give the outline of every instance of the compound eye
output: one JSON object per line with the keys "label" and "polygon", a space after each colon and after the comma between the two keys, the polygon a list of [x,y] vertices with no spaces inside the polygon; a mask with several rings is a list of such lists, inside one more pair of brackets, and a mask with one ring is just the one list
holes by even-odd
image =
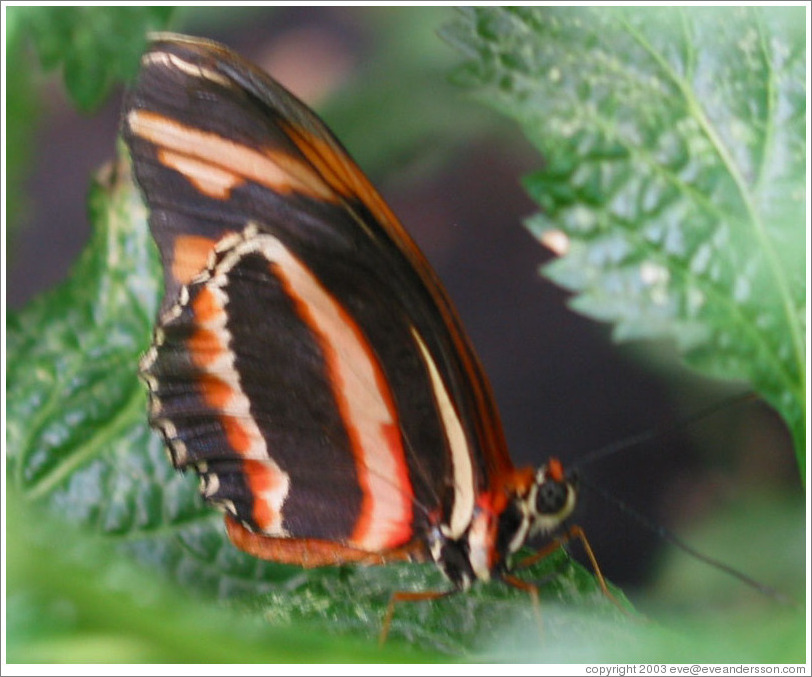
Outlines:
{"label": "compound eye", "polygon": [[557,514],[564,508],[567,501],[568,487],[565,482],[559,482],[548,480],[538,486],[536,498],[536,511],[538,515],[553,515]]}

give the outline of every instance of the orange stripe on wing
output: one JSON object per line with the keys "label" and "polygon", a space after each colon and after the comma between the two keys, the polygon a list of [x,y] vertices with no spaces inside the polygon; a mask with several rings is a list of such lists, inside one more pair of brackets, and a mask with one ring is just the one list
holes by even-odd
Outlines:
{"label": "orange stripe on wing", "polygon": [[315,169],[338,194],[345,198],[357,198],[361,200],[377,220],[389,230],[396,231],[396,240],[401,244],[408,244],[410,249],[417,250],[391,210],[358,166],[339,146],[328,139],[317,136],[290,122],[282,121],[280,125]]}
{"label": "orange stripe on wing", "polygon": [[243,458],[242,469],[253,499],[253,520],[264,533],[285,536],[282,526],[282,509],[289,487],[289,477],[269,456],[266,442],[250,412],[250,403],[242,391],[238,372],[234,369],[234,354],[229,350],[230,336],[226,324],[228,319],[225,312],[226,294],[216,283],[210,281],[209,286],[201,286],[190,303],[195,319],[196,330],[186,342],[192,361],[202,371],[196,384],[207,405],[215,410],[229,446],[234,453]]}
{"label": "orange stripe on wing", "polygon": [[403,547],[382,552],[372,552],[326,540],[290,538],[273,538],[251,532],[233,518],[227,515],[226,520],[227,531],[230,539],[240,549],[256,557],[276,562],[286,563],[308,568],[342,564],[351,562],[368,565],[377,565],[397,561],[425,561],[426,557],[419,542],[415,541],[407,544]]}
{"label": "orange stripe on wing", "polygon": [[212,291],[206,287],[201,287],[191,302],[191,307],[197,323],[197,328],[187,341],[187,345],[194,363],[205,371],[218,360],[223,358],[226,353],[226,347],[221,336],[222,329],[225,324],[226,317],[224,311]]}
{"label": "orange stripe on wing", "polygon": [[189,350],[196,365],[203,368],[207,367],[216,361],[222,355],[222,345],[219,336],[213,331],[206,329],[198,329],[189,338],[186,343]]}
{"label": "orange stripe on wing", "polygon": [[209,255],[217,242],[211,238],[194,235],[182,235],[175,238],[172,249],[172,275],[179,284],[188,284],[197,275],[205,269]]}
{"label": "orange stripe on wing", "polygon": [[500,484],[503,478],[508,478],[513,469],[499,415],[494,405],[494,399],[489,382],[464,330],[454,307],[444,290],[440,280],[408,233],[357,165],[325,129],[322,135],[287,121],[281,126],[305,156],[337,193],[346,199],[354,197],[362,201],[394,243],[417,271],[434,300],[448,327],[455,350],[461,361],[475,399],[473,421],[476,439],[481,440],[490,480],[494,485]]}
{"label": "orange stripe on wing", "polygon": [[231,190],[247,180],[260,184],[279,194],[299,193],[314,198],[330,202],[335,200],[333,189],[310,167],[280,150],[272,149],[257,150],[211,132],[206,132],[159,113],[143,110],[132,110],[126,118],[132,134],[155,145],[158,159],[166,166],[181,173],[199,190],[213,199],[223,200],[229,197]]}
{"label": "orange stripe on wing", "polygon": [[245,456],[249,455],[251,451],[251,447],[256,441],[255,436],[251,434],[241,419],[235,416],[227,415],[223,415],[219,417],[230,445],[239,454]]}
{"label": "orange stripe on wing", "polygon": [[231,385],[218,376],[207,372],[205,372],[199,376],[198,387],[206,402],[209,406],[220,411],[229,408],[232,400],[235,396],[235,392]]}
{"label": "orange stripe on wing", "polygon": [[349,544],[370,551],[390,549],[407,543],[412,537],[413,490],[409,478],[394,401],[385,377],[372,348],[357,325],[345,310],[321,285],[308,269],[285,248],[279,240],[270,236],[259,236],[261,252],[268,258],[273,274],[279,279],[301,318],[309,327],[322,349],[334,395],[347,431],[355,458],[358,479],[363,495],[361,511]]}
{"label": "orange stripe on wing", "polygon": [[[255,498],[253,509],[253,519],[259,525],[270,525],[281,518],[274,506],[276,502],[273,497],[287,494],[287,476],[274,471],[267,463],[254,460],[244,460],[243,469],[252,493]],[[257,496],[262,500],[256,500]]]}
{"label": "orange stripe on wing", "polygon": [[[390,548],[405,543],[411,536],[412,491],[397,421],[397,414],[389,387],[373,352],[357,325],[341,306],[336,306],[341,324],[351,332],[354,354],[360,348],[367,363],[361,369],[371,369],[374,381],[375,392],[386,413],[377,430],[370,430],[365,419],[369,414],[367,407],[370,403],[357,399],[358,391],[352,383],[358,367],[357,363],[349,364],[341,354],[342,342],[348,337],[317,332],[319,343],[325,355],[336,400],[355,453],[364,500],[351,540],[355,544],[370,549]],[[306,307],[298,306],[303,318],[314,323],[311,328],[317,329],[318,321]],[[385,504],[390,502],[395,503],[393,511]]]}
{"label": "orange stripe on wing", "polygon": [[220,300],[210,288],[206,287],[201,287],[191,302],[191,307],[197,321],[203,327],[214,329],[219,329],[223,327],[226,319],[225,312]]}
{"label": "orange stripe on wing", "polygon": [[164,165],[177,171],[182,174],[202,193],[218,200],[227,200],[230,196],[230,191],[235,187],[243,183],[243,179],[240,175],[215,166],[208,160],[204,161],[181,153],[161,148],[158,152],[158,159]]}

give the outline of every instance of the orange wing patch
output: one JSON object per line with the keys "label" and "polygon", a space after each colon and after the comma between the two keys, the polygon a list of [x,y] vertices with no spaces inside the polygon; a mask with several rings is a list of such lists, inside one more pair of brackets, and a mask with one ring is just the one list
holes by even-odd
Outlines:
{"label": "orange wing patch", "polygon": [[254,521],[263,532],[284,535],[282,510],[290,482],[289,476],[277,466],[269,456],[266,443],[250,413],[250,405],[241,388],[239,376],[234,368],[232,355],[228,349],[230,337],[226,324],[227,317],[224,309],[226,294],[215,284],[201,287],[189,304],[195,316],[195,331],[186,342],[192,361],[202,370],[197,382],[200,394],[210,407],[220,413],[218,418],[230,448],[242,458],[242,467],[254,498],[253,515]]}
{"label": "orange wing patch", "polygon": [[227,200],[232,189],[243,182],[242,177],[235,173],[215,166],[208,162],[197,159],[181,153],[166,149],[159,149],[158,154],[159,161],[166,166],[176,170],[183,175],[203,194],[218,200]]}
{"label": "orange wing patch", "polygon": [[329,183],[333,190],[345,198],[357,197],[368,207],[377,220],[396,231],[403,242],[411,242],[411,238],[407,235],[391,210],[356,164],[339,148],[328,139],[316,136],[289,122],[281,122],[280,125],[319,174]]}
{"label": "orange wing patch", "polygon": [[211,198],[222,200],[228,199],[232,189],[249,180],[282,194],[299,193],[322,201],[335,202],[335,194],[319,175],[307,166],[283,152],[272,149],[257,150],[211,132],[203,131],[161,114],[144,110],[132,110],[127,117],[129,128],[134,135],[156,146],[158,159],[168,167],[181,173],[199,190]]}
{"label": "orange wing patch", "polygon": [[217,242],[210,238],[194,235],[185,235],[175,238],[172,254],[172,275],[179,284],[187,284],[206,267],[209,255]]}
{"label": "orange wing patch", "polygon": [[411,542],[402,547],[375,553],[330,541],[311,539],[277,538],[265,536],[252,532],[247,529],[230,515],[226,515],[225,521],[229,538],[236,547],[258,558],[276,562],[291,564],[307,568],[353,563],[367,565],[378,565],[396,561],[425,561],[426,557],[420,542]]}
{"label": "orange wing patch", "polygon": [[268,236],[260,236],[262,243],[260,250],[269,260],[273,274],[281,281],[298,314],[314,334],[323,352],[334,391],[355,455],[359,484],[363,492],[363,503],[352,539],[352,545],[367,550],[389,549],[405,543],[411,535],[412,507],[413,496],[393,398],[374,351],[353,319],[312,274],[309,269],[291,254],[278,239]]}

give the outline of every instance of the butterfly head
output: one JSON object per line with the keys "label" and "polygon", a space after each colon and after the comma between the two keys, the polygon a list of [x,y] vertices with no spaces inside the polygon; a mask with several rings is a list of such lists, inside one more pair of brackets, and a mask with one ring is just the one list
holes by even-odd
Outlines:
{"label": "butterfly head", "polygon": [[549,535],[557,531],[574,510],[578,494],[578,482],[574,473],[567,473],[558,459],[550,459],[547,463],[535,471],[529,470],[529,476],[525,475],[526,480],[509,483],[507,493],[508,499],[503,510],[499,511],[495,547],[496,556],[494,560],[497,570],[508,566],[509,556],[520,550],[530,538],[536,535]]}
{"label": "butterfly head", "polygon": [[537,470],[534,482],[524,501],[524,507],[529,519],[529,528],[528,535],[541,534],[548,534],[556,530],[572,513],[576,505],[578,493],[578,478],[574,472],[566,473],[559,459],[551,458],[548,462]]}

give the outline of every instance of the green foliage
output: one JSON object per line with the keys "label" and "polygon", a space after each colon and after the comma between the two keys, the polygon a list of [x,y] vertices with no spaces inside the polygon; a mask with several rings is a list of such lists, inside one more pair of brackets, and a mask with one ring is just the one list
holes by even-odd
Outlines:
{"label": "green foliage", "polygon": [[567,241],[568,252],[543,270],[548,277],[575,293],[571,306],[593,318],[614,323],[614,337],[621,340],[667,336],[673,338],[688,364],[711,376],[746,381],[781,413],[793,435],[801,477],[805,477],[805,123],[805,26],[803,8],[578,8],[481,8],[466,10],[443,34],[467,56],[456,79],[517,122],[544,157],[544,168],[525,179],[526,188],[543,209],[527,225],[543,243]]}
{"label": "green foliage", "polygon": [[23,190],[23,181],[30,164],[30,149],[38,112],[29,71],[20,67],[24,47],[24,33],[20,25],[20,16],[15,8],[8,8],[6,16],[6,63],[16,65],[6,69],[6,96],[4,101],[7,126],[5,153],[6,165],[6,191],[7,201],[6,221],[10,230],[7,236],[7,244],[13,239],[26,211],[26,205],[22,198]]}
{"label": "green foliage", "polygon": [[[559,552],[521,575],[541,583],[541,635],[526,593],[497,583],[477,586],[469,593],[431,602],[397,606],[390,641],[381,650],[374,644],[391,593],[396,590],[437,590],[446,587],[434,566],[349,567],[309,571],[259,561],[235,551],[225,536],[220,515],[203,506],[193,477],[180,475],[171,468],[158,437],[146,424],[146,394],[136,375],[138,358],[148,344],[160,290],[160,265],[125,164],[117,163],[93,184],[89,200],[94,236],[66,282],[7,318],[7,341],[8,615],[8,661],[221,662],[435,660],[449,654],[487,660],[683,660],[686,655],[705,660],[800,661],[797,618],[780,613],[759,629],[758,642],[750,628],[715,619],[686,626],[685,637],[625,616],[601,594],[592,576]],[[42,18],[16,7],[18,26],[28,22],[46,64],[64,63],[66,79],[89,77],[75,92],[88,107],[137,60],[135,42],[122,39],[120,55],[112,56],[109,38],[90,35],[128,22],[120,18],[101,18],[101,10],[40,8]],[[161,17],[145,8],[126,15],[135,35]],[[724,623],[724,641],[716,640]]]}
{"label": "green foliage", "polygon": [[128,80],[135,74],[140,56],[146,44],[146,32],[166,27],[173,10],[171,7],[63,7],[53,6],[47,8],[37,7],[13,8],[17,20],[32,37],[43,68],[49,70],[62,66],[66,87],[76,105],[82,110],[89,111],[99,106],[115,83]]}
{"label": "green foliage", "polygon": [[393,643],[383,653],[373,642],[347,637],[331,637],[313,627],[291,626],[267,622],[260,613],[251,614],[232,605],[213,603],[207,596],[191,596],[151,570],[136,566],[114,538],[95,535],[53,519],[29,502],[24,503],[13,488],[8,499],[8,551],[7,642],[9,663],[146,663],[267,663],[308,660],[342,661],[414,660],[428,656]]}
{"label": "green foliage", "polygon": [[31,163],[31,153],[37,124],[41,118],[38,84],[41,79],[39,69],[32,67],[31,44],[35,47],[42,68],[52,71],[61,65],[64,84],[75,105],[83,111],[93,111],[101,105],[114,86],[134,75],[145,44],[145,32],[165,28],[174,9],[163,7],[45,7],[16,6],[5,9],[6,26],[7,94],[4,101],[7,128],[6,167],[8,245],[13,250],[14,239],[28,212],[23,186]]}
{"label": "green foliage", "polygon": [[[145,390],[135,375],[139,356],[147,346],[159,292],[159,266],[142,209],[125,165],[116,165],[90,192],[91,217],[96,232],[65,284],[39,298],[22,311],[8,316],[8,477],[21,498],[118,545],[118,549],[198,593],[250,606],[252,613],[276,625],[299,623],[325,631],[342,631],[370,639],[377,637],[390,594],[396,590],[442,590],[447,586],[434,566],[328,569],[310,572],[259,561],[236,550],[227,540],[220,516],[204,506],[192,477],[178,475],[167,461],[160,438],[147,427]],[[435,603],[400,605],[391,632],[429,649],[456,653],[475,648],[477,639],[494,633],[509,620],[523,617],[532,622],[532,608],[527,594],[497,583]],[[551,579],[542,591],[546,597],[595,609],[595,614],[620,614],[602,594],[591,576],[562,556],[549,558],[528,573],[532,578]]]}

